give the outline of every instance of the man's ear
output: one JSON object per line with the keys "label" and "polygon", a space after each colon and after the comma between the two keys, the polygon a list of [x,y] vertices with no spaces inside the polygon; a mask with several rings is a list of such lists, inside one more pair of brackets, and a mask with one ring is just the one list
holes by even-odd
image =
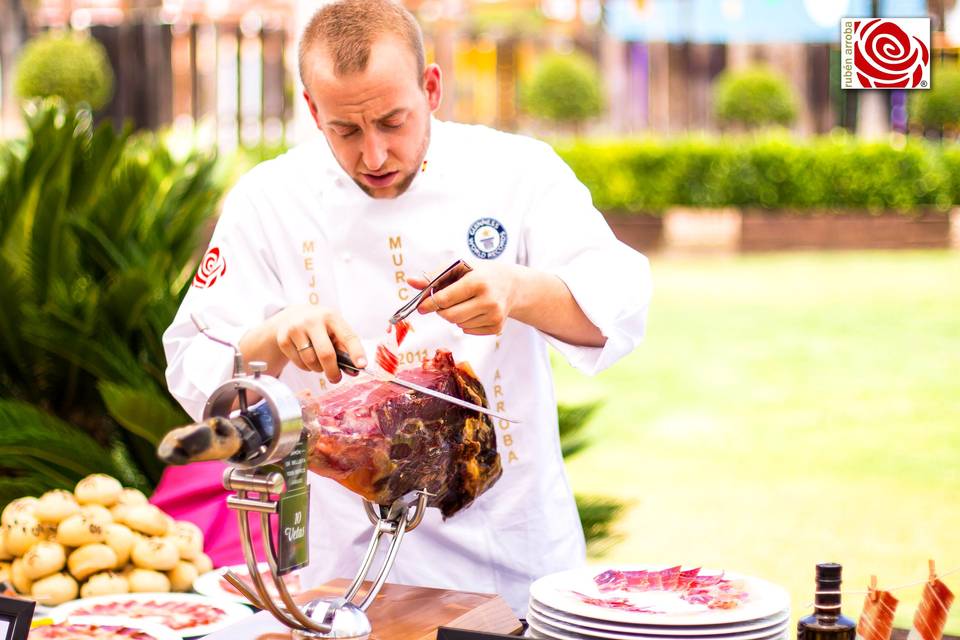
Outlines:
{"label": "man's ear", "polygon": [[306,88],[303,92],[303,97],[308,105],[309,110],[314,121],[317,127],[322,130],[317,107]]}
{"label": "man's ear", "polygon": [[440,107],[442,96],[442,78],[441,71],[438,65],[434,63],[427,66],[424,71],[423,80],[423,88],[427,96],[430,111],[433,112]]}

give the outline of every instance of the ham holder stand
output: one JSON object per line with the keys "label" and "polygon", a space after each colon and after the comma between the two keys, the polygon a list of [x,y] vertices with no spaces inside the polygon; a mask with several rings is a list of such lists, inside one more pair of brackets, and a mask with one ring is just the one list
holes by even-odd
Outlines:
{"label": "ham holder stand", "polygon": [[[228,569],[223,577],[257,608],[265,610],[291,631],[294,639],[362,639],[370,637],[372,626],[366,612],[384,585],[405,534],[415,529],[422,520],[430,495],[424,490],[412,492],[388,505],[377,505],[363,499],[363,508],[373,527],[373,534],[357,574],[339,597],[320,597],[301,604],[294,601],[283,580],[283,576],[308,564],[308,519],[309,487],[306,482],[307,463],[301,404],[294,393],[279,380],[266,374],[266,363],[249,362],[250,375],[243,373],[243,358],[237,346],[212,335],[198,317],[192,316],[193,322],[204,336],[235,350],[233,377],[214,390],[204,408],[203,419],[236,416],[236,409],[260,435],[263,443],[255,453],[240,461],[231,459],[223,475],[223,487],[234,494],[227,496],[227,505],[237,512],[244,557],[253,588]],[[275,603],[264,578],[258,570],[249,520],[250,514],[259,514],[269,575],[280,601]],[[361,594],[377,553],[385,539],[389,541],[384,560],[365,592]],[[277,537],[275,541],[269,517],[274,514],[278,517]],[[437,619],[434,629],[448,622],[448,617]],[[442,594],[461,593],[426,589]],[[407,589],[394,584],[391,589]]]}

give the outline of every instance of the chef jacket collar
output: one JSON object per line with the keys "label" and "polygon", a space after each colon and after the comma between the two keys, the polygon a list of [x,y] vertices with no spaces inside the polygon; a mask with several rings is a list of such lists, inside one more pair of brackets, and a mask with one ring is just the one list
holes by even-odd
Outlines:
{"label": "chef jacket collar", "polygon": [[[440,161],[443,146],[442,133],[445,123],[431,115],[430,119],[431,125],[431,138],[419,172],[406,192],[399,197],[403,197],[409,193],[414,192],[427,181],[433,181],[443,174],[443,168]],[[328,147],[328,152],[332,161],[328,170],[333,175],[333,182],[337,187],[349,190],[353,193],[369,197],[355,182],[351,176],[342,168]],[[328,144],[324,139],[323,144]]]}

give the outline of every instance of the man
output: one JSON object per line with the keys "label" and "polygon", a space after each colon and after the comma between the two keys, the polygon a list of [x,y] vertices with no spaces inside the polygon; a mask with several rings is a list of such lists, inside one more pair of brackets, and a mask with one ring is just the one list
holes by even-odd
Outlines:
{"label": "man", "polygon": [[[393,582],[499,593],[521,615],[526,609],[528,583],[542,575],[584,563],[584,541],[558,442],[556,407],[546,343],[554,345],[575,367],[592,374],[630,352],[642,338],[651,288],[647,259],[617,241],[592,205],[589,192],[546,144],[480,127],[440,122],[431,118],[443,95],[440,68],[425,64],[420,31],[411,14],[388,0],[345,0],[324,6],[305,29],[300,48],[300,70],[310,111],[323,136],[253,170],[232,189],[193,287],[165,337],[170,391],[197,418],[209,393],[231,373],[231,351],[196,334],[189,315],[198,312],[215,333],[238,343],[247,361],[261,360],[292,389],[322,391],[341,380],[333,346],[347,350],[356,364],[365,367],[374,344],[386,338],[387,318],[441,269],[463,257],[475,270],[422,303],[399,355],[402,364],[415,364],[442,346],[472,365],[484,385],[493,408],[519,419],[519,424],[497,423],[503,477],[470,507],[443,523],[435,508],[405,541],[389,580]],[[371,532],[357,496],[328,480],[313,478],[310,563],[305,575],[313,582],[354,574]]]}

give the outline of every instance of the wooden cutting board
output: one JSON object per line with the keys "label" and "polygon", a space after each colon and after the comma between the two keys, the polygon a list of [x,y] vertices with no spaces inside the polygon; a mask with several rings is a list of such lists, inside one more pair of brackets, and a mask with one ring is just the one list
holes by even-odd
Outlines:
{"label": "wooden cutting board", "polygon": [[[372,627],[371,640],[435,640],[438,627],[443,626],[502,634],[512,634],[521,631],[522,625],[504,600],[498,595],[389,584],[384,585],[374,602],[367,611]],[[290,640],[292,634],[268,613],[264,611],[237,624],[210,635],[204,640]],[[305,602],[318,597],[341,596],[349,582],[345,579],[337,579],[295,597],[298,602]],[[366,583],[361,594],[370,586]]]}

